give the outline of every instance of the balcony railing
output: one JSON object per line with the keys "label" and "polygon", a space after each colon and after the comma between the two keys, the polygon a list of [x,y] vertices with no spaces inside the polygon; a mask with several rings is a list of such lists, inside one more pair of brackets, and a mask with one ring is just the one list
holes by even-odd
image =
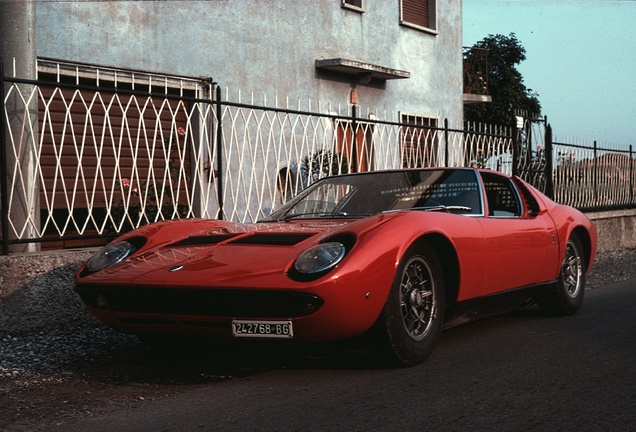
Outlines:
{"label": "balcony railing", "polygon": [[486,49],[474,47],[465,47],[463,53],[463,65],[464,101],[468,103],[483,102],[491,102],[488,90],[488,54]]}

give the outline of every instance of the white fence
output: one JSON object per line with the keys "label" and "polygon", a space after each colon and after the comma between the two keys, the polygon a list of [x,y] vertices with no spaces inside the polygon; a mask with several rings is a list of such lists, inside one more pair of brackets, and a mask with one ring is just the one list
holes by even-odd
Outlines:
{"label": "white fence", "polygon": [[161,77],[110,70],[89,70],[40,64],[41,75],[33,82],[5,79],[4,114],[6,157],[4,174],[8,180],[2,195],[8,209],[6,234],[17,241],[72,237],[108,236],[149,222],[176,217],[222,218],[243,222],[257,221],[315,179],[326,175],[368,170],[475,163],[484,149],[492,154],[511,153],[511,137],[479,134],[467,139],[462,130],[439,125],[438,119],[405,117],[398,113],[360,112],[357,106],[340,106],[262,99],[224,94],[209,82],[183,78]]}
{"label": "white fence", "polygon": [[255,222],[319,177],[338,173],[431,166],[478,166],[513,174],[513,167],[527,161],[539,168],[535,184],[542,188],[548,179],[552,181],[556,201],[580,207],[634,205],[633,153],[629,151],[618,152],[579,143],[553,144],[551,176],[545,177],[548,165],[541,145],[527,146],[521,136],[519,153],[531,155],[515,162],[513,131],[481,125],[450,125],[445,121],[392,112],[362,111],[360,107],[249,97],[221,90],[208,80],[165,76],[40,61],[38,80],[30,81],[3,77],[3,147],[2,176],[3,240],[25,243],[68,238],[102,238],[158,220],[182,217],[222,218],[240,222]]}

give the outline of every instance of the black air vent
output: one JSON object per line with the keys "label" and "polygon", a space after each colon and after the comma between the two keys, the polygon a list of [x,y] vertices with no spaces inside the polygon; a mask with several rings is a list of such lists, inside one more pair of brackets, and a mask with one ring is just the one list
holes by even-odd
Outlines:
{"label": "black air vent", "polygon": [[539,214],[540,210],[540,206],[526,186],[520,181],[515,181],[515,183],[519,189],[523,198],[526,203],[528,207],[528,211],[531,216],[535,216]]}
{"label": "black air vent", "polygon": [[313,236],[315,234],[273,234],[270,233],[266,234],[256,234],[239,238],[231,242],[230,244],[255,245],[268,245],[289,246],[293,246]]}
{"label": "black air vent", "polygon": [[180,241],[170,245],[174,247],[182,246],[205,245],[211,245],[220,243],[236,237],[239,234],[217,234],[213,235],[192,236]]}

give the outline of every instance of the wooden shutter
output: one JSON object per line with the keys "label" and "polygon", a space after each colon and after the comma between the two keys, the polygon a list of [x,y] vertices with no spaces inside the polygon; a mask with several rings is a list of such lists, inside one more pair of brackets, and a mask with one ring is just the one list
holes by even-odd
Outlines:
{"label": "wooden shutter", "polygon": [[428,28],[430,27],[429,14],[429,0],[402,0],[402,21],[419,26]]}
{"label": "wooden shutter", "polygon": [[337,150],[343,157],[347,161],[349,172],[363,172],[373,169],[372,128],[370,124],[359,124],[354,141],[354,133],[351,122],[338,122],[336,131],[337,135]]}
{"label": "wooden shutter", "polygon": [[402,164],[404,168],[428,167],[437,165],[438,140],[436,131],[437,123],[435,119],[418,116],[406,115],[402,115],[402,128],[401,132],[402,150]]}
{"label": "wooden shutter", "polygon": [[[120,182],[126,184],[140,194],[150,185],[149,179],[162,179],[167,166],[182,161],[188,181],[174,182],[179,191],[179,201],[175,205],[188,204],[181,197],[186,196],[190,175],[190,149],[185,138],[175,138],[174,127],[185,127],[188,121],[187,114],[176,99],[146,99],[124,94],[117,94],[105,88],[97,94],[94,90],[64,88],[52,85],[40,85],[41,97],[39,103],[39,131],[41,138],[40,158],[41,176],[40,199],[42,225],[47,224],[45,235],[55,236],[56,231],[51,221],[51,216],[58,225],[67,225],[66,235],[77,233],[73,225],[92,231],[101,226],[106,216],[107,201],[116,206],[123,200]],[[170,153],[177,153],[182,156],[177,160],[173,154],[166,153],[169,145]],[[155,109],[170,104],[170,109]]]}

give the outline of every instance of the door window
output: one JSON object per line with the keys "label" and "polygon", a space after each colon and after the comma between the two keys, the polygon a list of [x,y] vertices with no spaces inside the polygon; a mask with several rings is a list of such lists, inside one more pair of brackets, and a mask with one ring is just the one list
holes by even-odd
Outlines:
{"label": "door window", "polygon": [[492,217],[520,217],[522,213],[520,202],[517,192],[509,179],[494,173],[482,172],[481,174],[485,189],[488,208],[488,215]]}

